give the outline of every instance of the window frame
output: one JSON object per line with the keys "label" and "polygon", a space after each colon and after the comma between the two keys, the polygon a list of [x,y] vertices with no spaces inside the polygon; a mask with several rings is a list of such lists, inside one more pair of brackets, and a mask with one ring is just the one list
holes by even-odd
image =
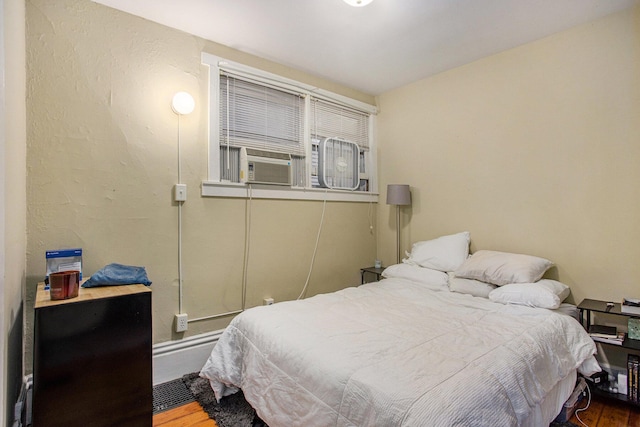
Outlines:
{"label": "window frame", "polygon": [[[208,114],[208,178],[202,182],[201,195],[207,197],[261,198],[272,199],[348,201],[353,202],[378,202],[378,196],[376,142],[376,118],[377,110],[375,106],[258,69],[233,62],[202,51],[201,62],[209,67]],[[301,93],[305,96],[304,143],[306,170],[306,185],[302,187],[287,187],[267,185],[225,182],[220,180],[220,122],[219,118],[220,86],[220,76],[222,70],[262,83]],[[369,185],[369,191],[352,191],[312,187],[311,178],[311,152],[310,123],[309,116],[311,97],[345,105],[346,106],[369,114],[369,144],[367,170]]]}

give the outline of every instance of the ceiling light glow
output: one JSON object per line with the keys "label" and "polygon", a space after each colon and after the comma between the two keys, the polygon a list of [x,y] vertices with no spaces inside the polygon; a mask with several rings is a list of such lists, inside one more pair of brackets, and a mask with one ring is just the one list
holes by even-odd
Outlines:
{"label": "ceiling light glow", "polygon": [[365,6],[372,2],[372,0],[344,0],[346,3],[352,6],[356,7],[360,7]]}

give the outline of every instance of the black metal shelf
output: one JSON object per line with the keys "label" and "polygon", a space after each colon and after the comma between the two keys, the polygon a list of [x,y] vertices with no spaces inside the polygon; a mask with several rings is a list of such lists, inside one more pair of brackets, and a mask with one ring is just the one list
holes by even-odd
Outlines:
{"label": "black metal shelf", "polygon": [[635,350],[640,351],[640,340],[630,339],[626,333],[622,344],[617,344],[605,341],[603,341],[593,338],[596,343],[604,344],[615,347],[628,349],[631,350]]}
{"label": "black metal shelf", "polygon": [[[601,313],[611,315],[629,317],[640,317],[640,315],[631,313],[621,312],[621,303],[614,303],[613,306],[608,306],[606,301],[589,299],[585,299],[577,306],[580,311],[580,317],[583,327],[588,331],[591,321],[591,312]],[[590,384],[591,391],[596,395],[610,399],[620,401],[638,407],[640,403],[629,399],[627,395],[616,393],[611,393],[606,389]],[[640,352],[640,340],[629,339],[626,333],[625,338],[621,345],[602,341],[595,340],[593,341],[607,346],[620,348],[634,352]]]}
{"label": "black metal shelf", "polygon": [[640,407],[640,403],[630,400],[627,395],[618,393],[612,393],[607,390],[597,386],[590,385],[590,389],[593,394],[602,397],[609,399],[623,402],[631,405]]}

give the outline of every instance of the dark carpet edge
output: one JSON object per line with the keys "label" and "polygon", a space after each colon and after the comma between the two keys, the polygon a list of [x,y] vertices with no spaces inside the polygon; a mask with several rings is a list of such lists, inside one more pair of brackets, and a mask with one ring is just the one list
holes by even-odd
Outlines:
{"label": "dark carpet edge", "polygon": [[218,403],[207,379],[203,378],[202,379],[197,372],[184,375],[182,379],[188,389],[207,414],[217,423],[219,427],[268,427],[257,415],[255,411],[245,399],[241,390],[237,393],[225,397]]}
{"label": "dark carpet edge", "polygon": [[[268,427],[257,415],[255,411],[245,399],[241,389],[239,392],[221,399],[220,403],[217,402],[208,380],[200,377],[198,373],[191,373],[183,376],[182,379],[187,388],[209,416],[217,423],[219,427]],[[549,427],[580,427],[575,424],[568,421],[563,423],[556,422],[552,422]]]}

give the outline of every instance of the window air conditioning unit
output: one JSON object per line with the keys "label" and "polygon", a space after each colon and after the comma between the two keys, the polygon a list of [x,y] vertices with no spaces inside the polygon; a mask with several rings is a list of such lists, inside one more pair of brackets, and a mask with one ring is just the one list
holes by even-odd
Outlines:
{"label": "window air conditioning unit", "polygon": [[291,158],[290,154],[272,152],[242,147],[240,150],[240,182],[245,183],[273,184],[291,186]]}
{"label": "window air conditioning unit", "polygon": [[319,145],[319,159],[318,178],[320,186],[332,189],[338,189],[355,190],[359,188],[359,160],[360,152],[358,144],[338,138],[324,138]]}

